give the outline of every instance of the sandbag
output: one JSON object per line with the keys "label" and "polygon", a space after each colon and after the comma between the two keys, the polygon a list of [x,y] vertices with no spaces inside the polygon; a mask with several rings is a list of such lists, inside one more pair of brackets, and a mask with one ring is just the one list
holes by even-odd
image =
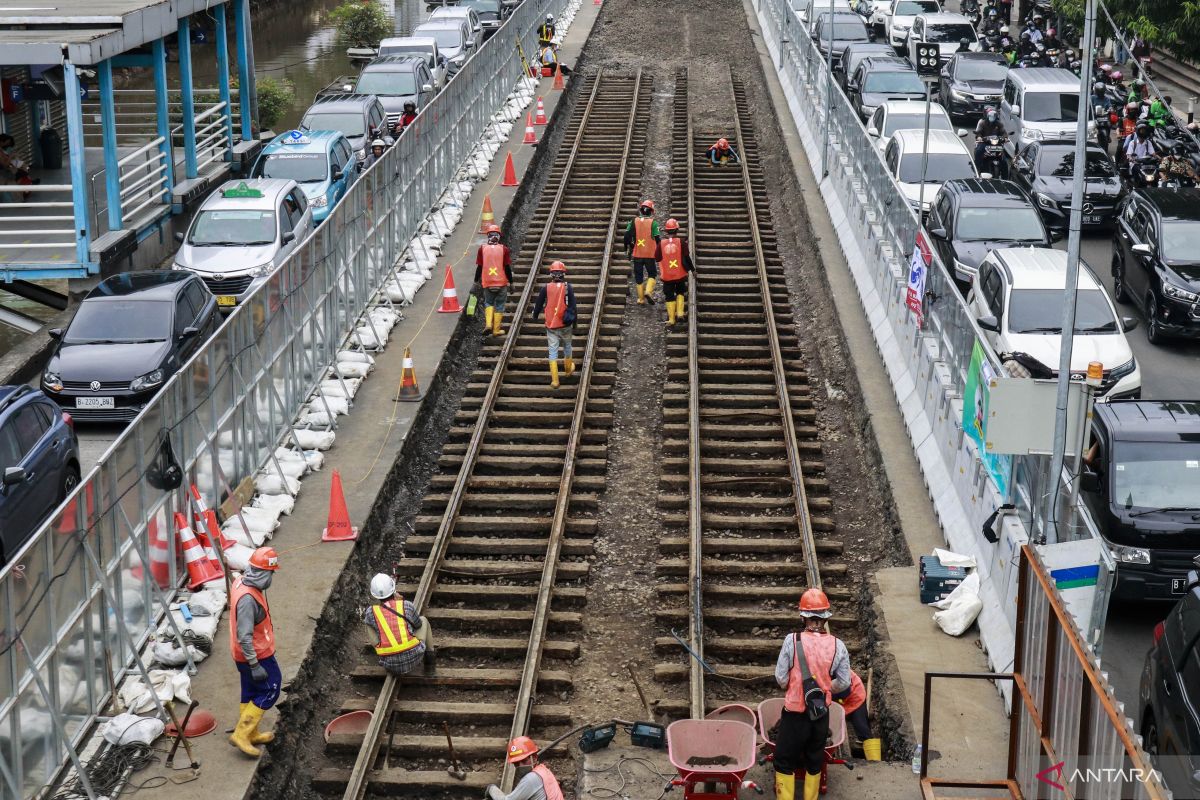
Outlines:
{"label": "sandbag", "polygon": [[102,726],[102,734],[105,740],[115,746],[120,746],[137,743],[149,745],[161,736],[164,730],[164,722],[155,717],[144,717],[129,713],[122,713],[112,718]]}
{"label": "sandbag", "polygon": [[252,502],[251,507],[259,508],[271,511],[279,515],[287,515],[291,513],[294,508],[295,503],[295,499],[287,495],[276,495],[272,496],[256,495]]}
{"label": "sandbag", "polygon": [[940,610],[934,613],[933,619],[944,632],[952,636],[959,636],[971,627],[984,606],[979,596],[980,580],[977,572],[973,572],[946,597],[931,604]]}
{"label": "sandbag", "polygon": [[[336,435],[333,431],[319,431],[303,429],[295,430],[295,439],[298,444],[306,450],[327,450],[333,445]],[[283,513],[290,513],[290,510]]]}
{"label": "sandbag", "polygon": [[277,474],[266,474],[260,473],[255,476],[255,487],[260,494],[269,495],[287,494],[293,496],[297,495],[300,489],[300,481],[291,478],[283,479]]}

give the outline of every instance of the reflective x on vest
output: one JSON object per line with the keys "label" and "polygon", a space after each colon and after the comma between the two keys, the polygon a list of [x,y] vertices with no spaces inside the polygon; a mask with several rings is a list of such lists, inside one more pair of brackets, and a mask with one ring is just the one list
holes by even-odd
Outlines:
{"label": "reflective x on vest", "polygon": [[504,258],[504,245],[498,244],[486,244],[481,247],[483,272],[481,279],[482,286],[486,288],[494,288],[508,285],[508,279],[503,270]]}
{"label": "reflective x on vest", "polygon": [[666,237],[660,240],[661,259],[659,265],[662,280],[669,282],[678,281],[684,279],[687,273],[682,263],[682,241],[675,237]]}
{"label": "reflective x on vest", "polygon": [[652,217],[639,217],[634,218],[634,226],[635,242],[632,254],[633,258],[653,258],[655,254],[655,243],[653,239],[653,229],[654,221]]}
{"label": "reflective x on vest", "polygon": [[[379,633],[380,640],[374,649],[378,656],[392,655],[404,652],[420,645],[420,640],[409,633],[408,625],[401,612],[396,611],[396,607],[378,604],[373,606],[373,611]],[[395,605],[403,609],[403,600],[399,599]]]}

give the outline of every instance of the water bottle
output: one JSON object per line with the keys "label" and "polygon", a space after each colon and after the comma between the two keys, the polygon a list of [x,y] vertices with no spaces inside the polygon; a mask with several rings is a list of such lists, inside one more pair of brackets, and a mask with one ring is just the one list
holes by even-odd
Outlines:
{"label": "water bottle", "polygon": [[914,774],[920,774],[921,769],[922,749],[922,745],[918,744],[913,753],[912,760],[912,770]]}

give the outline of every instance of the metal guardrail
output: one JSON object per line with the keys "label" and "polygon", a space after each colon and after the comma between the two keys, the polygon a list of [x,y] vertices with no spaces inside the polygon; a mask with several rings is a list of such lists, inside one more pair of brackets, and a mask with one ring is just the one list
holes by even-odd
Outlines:
{"label": "metal guardrail", "polygon": [[[158,136],[157,107],[154,89],[114,89],[114,125],[117,133],[118,147],[136,146],[150,138]],[[101,107],[98,100],[89,100],[82,103],[84,122],[85,146],[90,147],[102,147]],[[183,109],[179,89],[169,89],[167,105],[169,125],[172,135],[173,147],[183,147]],[[195,88],[193,94],[196,105],[197,123],[204,110],[222,105],[217,88]],[[240,112],[238,93],[233,91],[230,104],[234,119],[238,119]]]}
{"label": "metal guardrail", "polygon": [[[564,0],[525,0],[379,161],[363,174],[328,218],[223,325],[119,437],[79,487],[0,572],[0,797],[29,797],[50,784],[122,680],[140,667],[136,655],[152,633],[182,573],[171,520],[174,511],[188,512],[187,484],[195,483],[213,508],[232,486],[261,468],[277,470],[272,450],[292,434],[291,419],[318,384],[377,289],[521,75],[514,36],[529,50],[535,45],[535,27],[547,12],[560,13]],[[183,489],[164,490],[165,442],[184,471]]]}
{"label": "metal guardrail", "polygon": [[[0,202],[0,262],[6,260],[6,253],[33,250],[74,250],[76,241],[71,184],[42,184],[26,186],[7,184],[0,187],[0,197],[7,195],[11,202]],[[29,193],[28,200],[24,199],[24,193]]]}

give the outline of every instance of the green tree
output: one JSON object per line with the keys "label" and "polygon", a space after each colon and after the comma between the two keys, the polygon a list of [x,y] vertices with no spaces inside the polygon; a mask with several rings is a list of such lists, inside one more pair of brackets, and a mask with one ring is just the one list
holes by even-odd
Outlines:
{"label": "green tree", "polygon": [[381,5],[375,0],[348,0],[330,12],[330,18],[336,27],[340,41],[347,47],[373,48],[392,31],[392,25]]}
{"label": "green tree", "polygon": [[259,118],[259,124],[262,129],[271,129],[293,105],[295,98],[295,86],[288,80],[269,77],[261,77],[256,80],[256,88]]}
{"label": "green tree", "polygon": [[[1101,0],[1128,40],[1136,35],[1143,37],[1153,46],[1170,51],[1189,60],[1200,61],[1200,0]],[[1085,0],[1055,0],[1055,10],[1072,20],[1082,29]],[[1100,36],[1110,36],[1112,32],[1102,11],[1097,12],[1097,31]]]}

